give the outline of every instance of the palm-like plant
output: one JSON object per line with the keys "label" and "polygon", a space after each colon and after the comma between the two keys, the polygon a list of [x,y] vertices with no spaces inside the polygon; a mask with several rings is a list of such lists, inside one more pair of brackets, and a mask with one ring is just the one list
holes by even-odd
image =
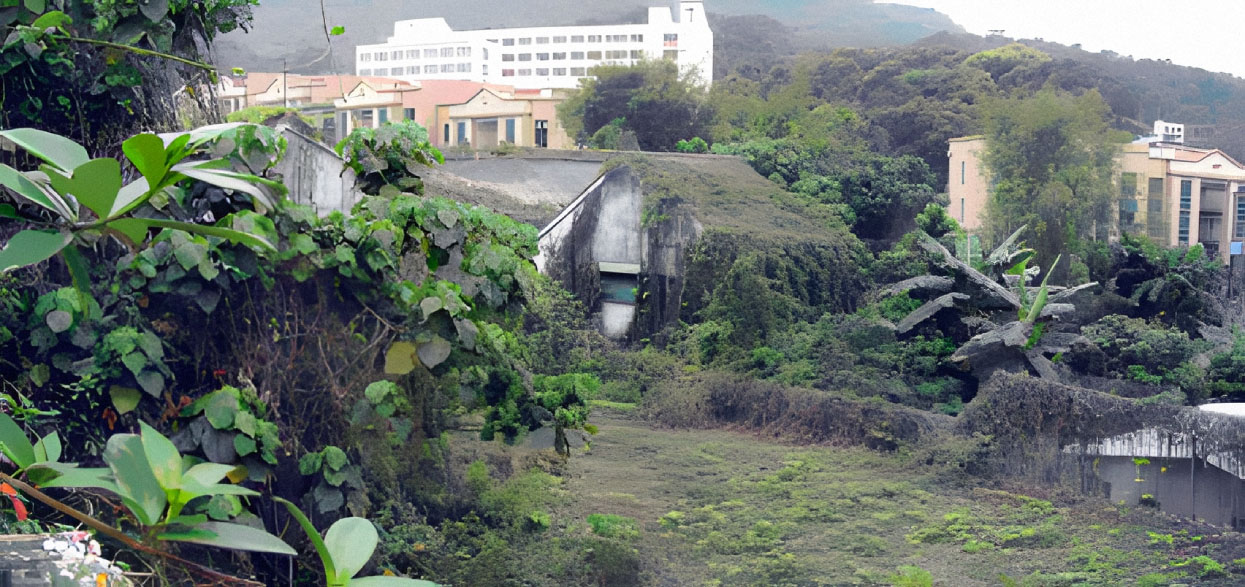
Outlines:
{"label": "palm-like plant", "polygon": [[186,181],[199,181],[249,195],[258,211],[272,209],[285,188],[280,183],[229,169],[229,161],[203,157],[214,143],[235,134],[243,125],[227,124],[204,127],[187,132],[160,135],[145,133],[127,139],[122,146],[126,160],[140,175],[125,184],[121,161],[110,157],[91,158],[84,147],[65,137],[31,128],[0,130],[0,136],[43,162],[37,169],[21,171],[0,163],[0,184],[15,196],[17,204],[33,205],[32,213],[19,214],[19,207],[0,203],[0,215],[33,226],[15,233],[0,251],[0,272],[36,264],[58,254],[62,255],[81,290],[86,278],[85,263],[76,245],[90,242],[104,235],[114,236],[133,246],[142,246],[150,229],[172,229],[214,237],[266,249],[274,248],[265,238],[230,228],[134,215],[136,210],[156,197],[175,194],[174,187]]}

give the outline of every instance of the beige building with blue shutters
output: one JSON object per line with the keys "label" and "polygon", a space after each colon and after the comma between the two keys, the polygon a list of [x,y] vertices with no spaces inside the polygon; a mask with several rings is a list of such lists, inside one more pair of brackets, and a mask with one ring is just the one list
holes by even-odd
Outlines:
{"label": "beige building with blue shutters", "polygon": [[[1174,247],[1201,244],[1209,254],[1227,262],[1233,242],[1245,242],[1245,166],[1217,149],[1193,147],[1178,143],[1142,139],[1123,147],[1117,158],[1117,224],[1113,233],[1144,234],[1160,244]],[[948,211],[969,233],[980,231],[992,183],[983,162],[986,141],[983,136],[949,139]]]}

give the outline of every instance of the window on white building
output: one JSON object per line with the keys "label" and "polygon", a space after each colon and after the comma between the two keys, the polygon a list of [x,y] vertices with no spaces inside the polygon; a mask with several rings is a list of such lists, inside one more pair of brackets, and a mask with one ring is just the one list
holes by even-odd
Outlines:
{"label": "window on white building", "polygon": [[531,38],[519,38],[518,40],[518,44],[521,45],[530,45],[533,43],[532,42]]}
{"label": "window on white building", "polygon": [[392,51],[391,55],[393,60],[398,61],[396,60],[401,60],[403,58],[403,54],[404,52],[400,50],[395,50],[397,51]]}
{"label": "window on white building", "polygon": [[484,60],[488,60],[489,56],[488,48],[484,48],[483,51],[483,58]]}
{"label": "window on white building", "polygon": [[408,66],[406,69],[406,75],[418,75],[420,71],[420,66]]}
{"label": "window on white building", "polygon": [[375,54],[376,61],[387,61],[388,59],[388,53],[386,52],[379,52]]}
{"label": "window on white building", "polygon": [[364,76],[368,76],[372,75],[372,70],[370,69],[360,69],[359,71],[359,75]]}
{"label": "window on white building", "polygon": [[529,69],[519,69],[517,72],[519,76],[531,76],[533,70]]}
{"label": "window on white building", "polygon": [[536,44],[549,44],[550,39],[548,38],[550,37],[536,37],[535,40]]}
{"label": "window on white building", "polygon": [[577,51],[569,53],[572,60],[581,60],[585,58],[585,53]]}
{"label": "window on white building", "polygon": [[424,65],[424,74],[433,74],[437,73],[438,69],[437,65]]}
{"label": "window on white building", "polygon": [[627,42],[627,35],[606,35],[606,42],[617,43],[623,42]]}
{"label": "window on white building", "polygon": [[602,51],[587,51],[587,59],[592,60],[598,60],[602,59]]}
{"label": "window on white building", "polygon": [[585,39],[586,38],[582,35],[572,35],[570,38],[570,42],[575,43],[583,43]]}
{"label": "window on white building", "polygon": [[362,62],[368,62],[372,61],[372,53],[361,53],[359,56],[359,60]]}
{"label": "window on white building", "polygon": [[504,38],[506,39],[502,39],[502,45],[505,46],[514,46],[515,44],[515,39],[511,38]]}
{"label": "window on white building", "polygon": [[440,49],[440,57],[453,57],[455,53],[454,47],[444,47]]}
{"label": "window on white building", "polygon": [[605,52],[605,58],[613,60],[620,59],[626,59],[628,56],[628,52],[625,50],[613,50]]}
{"label": "window on white building", "polygon": [[631,35],[630,36],[630,41],[633,42],[643,42],[643,35],[641,34],[633,34]]}
{"label": "window on white building", "polygon": [[643,51],[639,50],[630,50],[630,58],[638,60],[643,58]]}
{"label": "window on white building", "polygon": [[504,62],[511,62],[515,61],[515,55],[513,54],[503,54],[500,59]]}
{"label": "window on white building", "polygon": [[552,37],[552,42],[555,43],[566,43],[567,41],[567,37],[565,36],[556,36]]}
{"label": "window on white building", "polygon": [[482,68],[482,75],[487,76],[489,72],[488,71],[488,65],[483,63]]}
{"label": "window on white building", "polygon": [[456,69],[455,64],[441,64],[441,73],[453,73]]}
{"label": "window on white building", "polygon": [[564,52],[556,52],[552,54],[552,59],[555,60],[565,60],[567,54]]}
{"label": "window on white building", "polygon": [[580,67],[571,67],[570,70],[570,75],[577,77],[582,77],[586,75],[586,68]]}
{"label": "window on white building", "polygon": [[663,59],[674,61],[678,61],[678,50],[663,50]]}
{"label": "window on white building", "polygon": [[513,77],[515,74],[515,70],[513,69],[503,69],[501,75],[504,77]]}
{"label": "window on white building", "polygon": [[457,66],[457,72],[471,72],[471,63],[458,63]]}
{"label": "window on white building", "polygon": [[553,68],[553,76],[567,76],[567,68]]}
{"label": "window on white building", "polygon": [[531,61],[533,56],[529,53],[518,54],[518,61]]}
{"label": "window on white building", "polygon": [[535,58],[539,61],[548,61],[550,57],[550,53],[538,53]]}
{"label": "window on white building", "polygon": [[537,76],[549,76],[550,71],[549,68],[538,68],[535,70]]}
{"label": "window on white building", "polygon": [[413,49],[405,51],[405,56],[407,60],[415,60],[419,59],[420,53],[418,49]]}
{"label": "window on white building", "polygon": [[470,57],[471,53],[471,47],[458,47],[456,51],[456,56],[461,57]]}
{"label": "window on white building", "polygon": [[596,43],[601,42],[602,37],[599,35],[588,35],[587,38],[587,42],[592,43]]}
{"label": "window on white building", "polygon": [[671,47],[677,46],[678,42],[678,34],[663,34],[663,40],[664,46]]}
{"label": "window on white building", "polygon": [[439,55],[437,49],[424,49],[424,58],[435,58]]}

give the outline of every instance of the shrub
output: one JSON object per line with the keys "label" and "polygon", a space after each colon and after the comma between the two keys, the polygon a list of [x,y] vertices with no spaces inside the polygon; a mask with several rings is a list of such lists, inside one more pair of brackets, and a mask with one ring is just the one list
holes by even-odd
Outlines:
{"label": "shrub", "polygon": [[931,573],[917,566],[902,566],[897,569],[897,573],[889,577],[888,579],[894,587],[931,587],[933,584],[933,577]]}
{"label": "shrub", "polygon": [[639,537],[639,527],[635,519],[613,514],[592,514],[587,517],[587,522],[595,534],[606,538],[613,538],[623,540],[630,540]]}
{"label": "shrub", "polygon": [[694,137],[690,140],[679,140],[676,146],[676,151],[683,153],[705,153],[709,152],[709,146],[704,140],[699,137]]}

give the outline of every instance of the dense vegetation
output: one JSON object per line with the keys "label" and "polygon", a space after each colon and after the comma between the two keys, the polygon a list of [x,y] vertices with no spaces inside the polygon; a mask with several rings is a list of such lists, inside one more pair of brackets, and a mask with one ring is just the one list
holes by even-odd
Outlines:
{"label": "dense vegetation", "polygon": [[[537,230],[486,209],[424,193],[422,169],[442,160],[422,127],[407,122],[354,132],[336,146],[367,196],[348,214],[318,215],[288,201],[273,168],[286,146],[271,130],[247,124],[216,125],[163,137],[118,129],[179,126],[172,112],[100,106],[87,130],[27,107],[20,122],[52,133],[3,127],[23,155],[0,167],[0,391],[10,413],[0,416],[1,488],[11,498],[0,523],[9,532],[45,532],[84,522],[129,564],[151,569],[162,582],[383,584],[387,573],[451,584],[625,584],[688,580],[733,584],[885,583],[928,586],[933,571],[1014,585],[1231,579],[1245,569],[1245,545],[1229,534],[1205,540],[1147,512],[1041,487],[1019,439],[1055,447],[1175,416],[1182,405],[1245,397],[1245,338],[1221,300],[1225,275],[1198,247],[1168,251],[1139,236],[1107,244],[1093,224],[1110,194],[1105,173],[1120,97],[1029,46],[1009,45],[972,52],[943,48],[844,50],[736,70],[708,91],[689,85],[668,62],[606,68],[561,111],[566,124],[598,147],[729,154],[740,158],[625,155],[606,164],[632,168],[644,189],[641,224],[651,244],[679,226],[697,227],[681,251],[680,274],[640,280],[637,326],[621,345],[599,336],[582,302],[533,269]],[[984,241],[963,231],[940,204],[946,137],[986,130],[1001,187]],[[245,2],[118,4],[115,19],[182,32],[191,13],[218,31],[244,23]],[[67,1],[68,13],[32,11],[25,1],[7,27],[54,52],[92,43],[75,36],[86,4]],[[614,462],[592,465],[596,477],[570,475],[593,443],[638,443],[620,413],[668,427]],[[9,43],[4,58],[32,76],[26,100],[85,81],[42,74],[31,50]],[[742,436],[682,431],[720,426],[818,447],[797,451]],[[78,73],[129,63],[87,51],[72,61]],[[600,407],[620,436],[595,439],[590,408]],[[1226,448],[1240,451],[1240,430],[1224,425],[1214,432]],[[668,488],[677,496],[658,512],[640,501]],[[166,42],[151,32],[124,40],[133,51]],[[1048,139],[1049,160],[1028,156],[1036,139]],[[989,378],[995,370],[1025,372],[1025,378]],[[612,484],[604,498],[589,483]]]}

